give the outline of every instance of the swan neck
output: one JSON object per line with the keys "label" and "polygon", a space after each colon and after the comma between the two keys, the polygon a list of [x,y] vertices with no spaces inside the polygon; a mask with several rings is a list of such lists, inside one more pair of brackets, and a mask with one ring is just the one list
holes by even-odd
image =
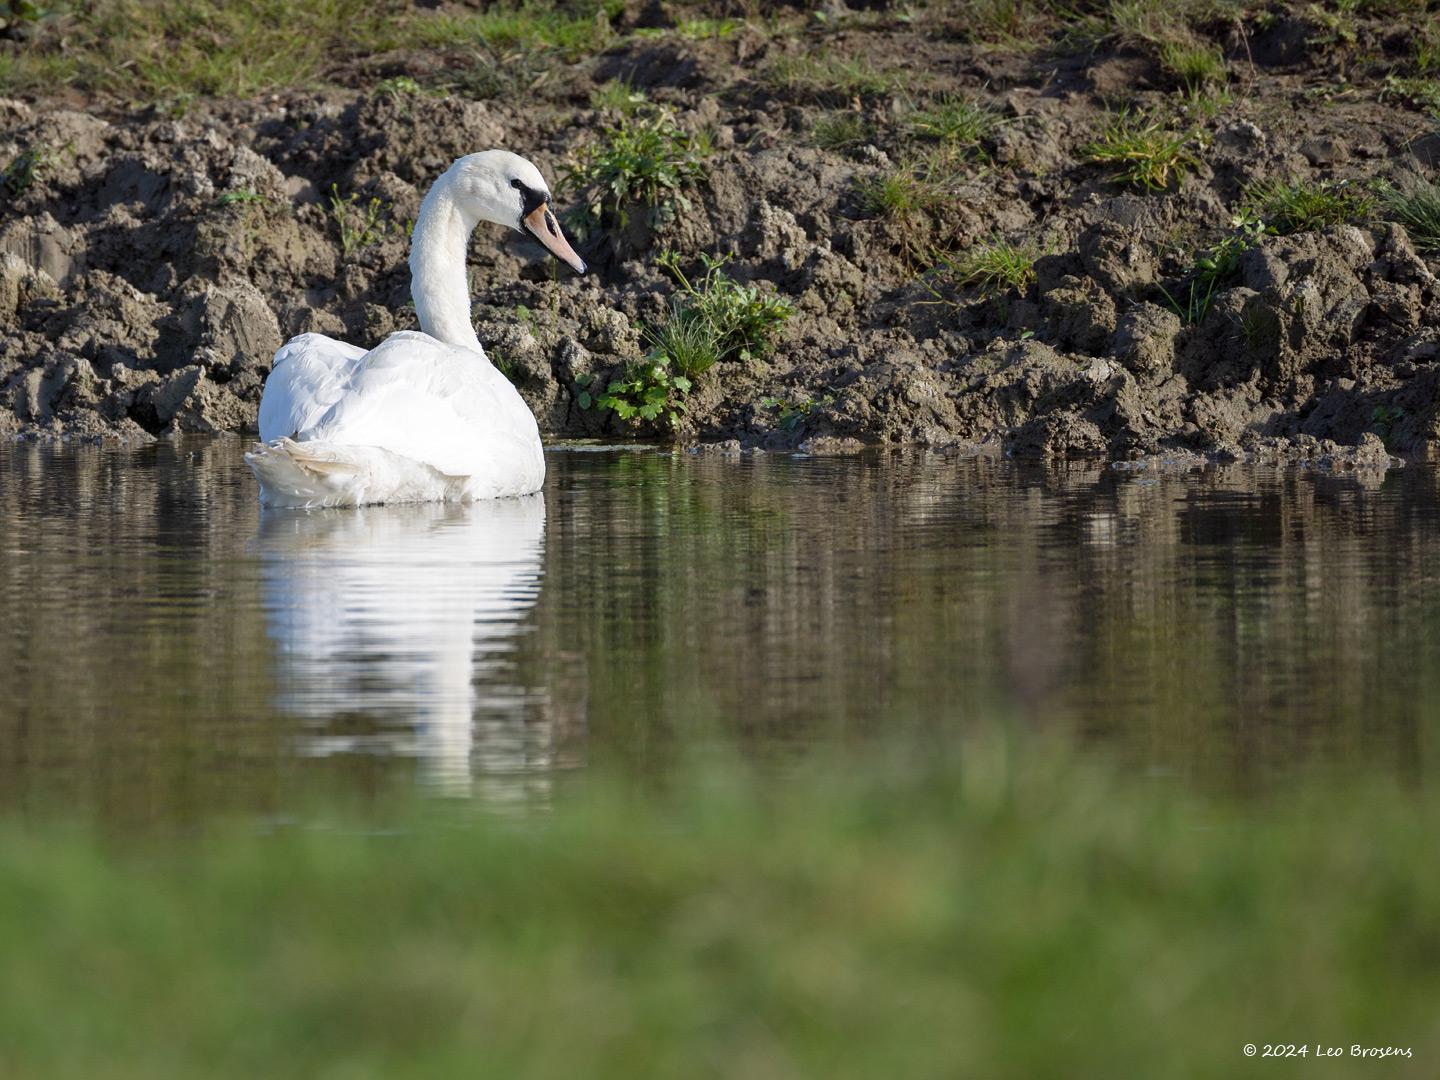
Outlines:
{"label": "swan neck", "polygon": [[484,354],[471,322],[470,298],[466,260],[469,237],[477,222],[466,218],[451,191],[449,173],[439,179],[423,200],[413,232],[410,265],[412,273],[412,294],[421,330],[435,339]]}

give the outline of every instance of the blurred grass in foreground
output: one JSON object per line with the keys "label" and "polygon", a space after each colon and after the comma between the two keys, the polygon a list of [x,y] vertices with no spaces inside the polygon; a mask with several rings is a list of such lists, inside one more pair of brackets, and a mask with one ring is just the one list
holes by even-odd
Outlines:
{"label": "blurred grass in foreground", "polygon": [[[404,807],[384,830],[356,815],[262,835],[238,826],[183,836],[105,839],[80,828],[11,822],[0,829],[0,1073],[8,1077],[489,1077],[1014,1077],[1432,1075],[1440,1048],[1440,868],[1433,856],[1440,811],[1433,798],[1386,783],[1302,786],[1266,803],[1217,802],[1150,781],[1119,777],[1076,755],[976,747],[923,765],[812,766],[769,786],[741,768],[712,770],[659,795],[640,795],[593,775],[550,810],[520,821],[485,817],[455,803]],[[1378,1063],[1245,1061],[1247,1041],[1411,1046],[1415,1057]]]}

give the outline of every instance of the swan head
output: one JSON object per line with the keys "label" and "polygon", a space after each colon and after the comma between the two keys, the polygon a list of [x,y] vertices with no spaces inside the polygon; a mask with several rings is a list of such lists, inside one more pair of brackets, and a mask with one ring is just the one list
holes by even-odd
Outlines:
{"label": "swan head", "polygon": [[551,196],[548,185],[535,165],[521,156],[504,150],[494,149],[461,157],[453,164],[447,174],[452,193],[462,211],[475,222],[485,220],[531,234],[552,254],[579,273],[584,273],[587,266],[565,238],[551,207]]}

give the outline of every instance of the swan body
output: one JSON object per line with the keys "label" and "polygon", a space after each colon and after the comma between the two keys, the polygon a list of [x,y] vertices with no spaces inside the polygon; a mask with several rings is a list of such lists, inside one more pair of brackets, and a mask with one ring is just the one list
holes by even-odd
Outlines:
{"label": "swan body", "polygon": [[528,494],[542,487],[545,469],[537,422],[515,388],[489,361],[472,328],[465,258],[469,235],[481,219],[530,231],[554,254],[582,273],[585,265],[567,244],[551,211],[549,190],[531,162],[498,149],[461,158],[437,181],[423,201],[411,244],[412,293],[422,331],[398,331],[369,351],[317,334],[299,335],[277,351],[259,407],[261,445],[245,457],[261,486],[261,501],[269,506],[330,507],[402,502],[467,501]]}

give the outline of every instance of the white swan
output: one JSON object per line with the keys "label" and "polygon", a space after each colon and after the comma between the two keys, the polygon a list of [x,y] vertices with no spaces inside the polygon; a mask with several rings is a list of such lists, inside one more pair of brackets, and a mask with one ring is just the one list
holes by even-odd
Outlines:
{"label": "white swan", "polygon": [[245,457],[261,485],[261,501],[270,506],[311,507],[403,502],[462,501],[528,494],[542,487],[545,469],[537,423],[517,391],[487,358],[471,324],[466,255],[469,236],[481,219],[531,232],[553,254],[582,274],[586,266],[566,241],[551,210],[549,189],[534,164],[510,152],[492,150],[459,158],[426,194],[414,227],[410,260],[413,298],[421,330],[396,332],[369,352],[316,333],[290,339],[276,354],[259,409],[260,446]]}

